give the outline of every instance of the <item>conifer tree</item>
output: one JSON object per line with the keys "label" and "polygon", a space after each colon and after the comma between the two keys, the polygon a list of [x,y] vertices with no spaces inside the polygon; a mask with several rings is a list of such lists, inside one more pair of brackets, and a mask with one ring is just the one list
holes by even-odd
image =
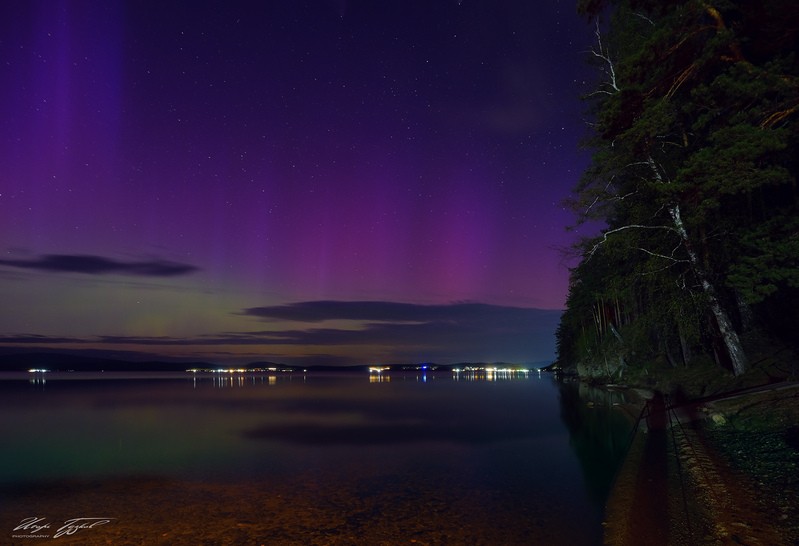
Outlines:
{"label": "conifer tree", "polygon": [[[761,2],[692,0],[583,0],[578,9],[596,21],[596,45],[591,54],[602,77],[588,100],[591,105],[593,162],[576,189],[573,204],[580,220],[601,220],[607,225],[601,236],[581,245],[582,263],[573,273],[571,298],[558,335],[559,351],[566,350],[577,336],[569,322],[590,312],[586,305],[588,286],[626,286],[625,297],[637,320],[649,322],[649,329],[676,333],[686,355],[686,339],[697,339],[697,329],[704,331],[705,350],[740,375],[747,369],[747,360],[738,331],[746,321],[748,305],[761,303],[779,292],[799,287],[799,196],[796,185],[799,102],[799,18],[791,1],[775,0]],[[669,309],[668,313],[651,313],[640,304]],[[599,262],[610,260],[625,266],[609,270]],[[610,14],[609,24],[599,24],[602,14]]]}

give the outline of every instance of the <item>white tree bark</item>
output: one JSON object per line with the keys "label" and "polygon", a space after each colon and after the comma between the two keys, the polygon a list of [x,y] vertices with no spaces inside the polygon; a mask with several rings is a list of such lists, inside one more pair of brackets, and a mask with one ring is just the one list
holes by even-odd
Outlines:
{"label": "white tree bark", "polygon": [[[681,217],[681,212],[678,204],[673,204],[667,207],[675,229],[680,237],[688,256],[691,267],[697,277],[708,300],[711,311],[717,323],[723,341],[731,361],[733,372],[736,376],[745,372],[748,364],[747,359],[739,338],[728,315],[719,301],[715,287],[711,282],[692,246],[686,229]],[[651,156],[647,159],[654,176],[659,183],[664,183],[664,179]]]}

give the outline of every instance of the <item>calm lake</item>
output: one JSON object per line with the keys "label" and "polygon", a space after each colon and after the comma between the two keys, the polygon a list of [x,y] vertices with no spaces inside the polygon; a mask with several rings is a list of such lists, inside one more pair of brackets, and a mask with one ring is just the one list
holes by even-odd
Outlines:
{"label": "calm lake", "polygon": [[44,536],[61,544],[571,544],[601,544],[603,507],[614,473],[625,451],[631,424],[611,405],[619,395],[556,382],[549,374],[477,374],[405,371],[400,373],[164,374],[82,373],[0,374],[0,544],[33,544]]}

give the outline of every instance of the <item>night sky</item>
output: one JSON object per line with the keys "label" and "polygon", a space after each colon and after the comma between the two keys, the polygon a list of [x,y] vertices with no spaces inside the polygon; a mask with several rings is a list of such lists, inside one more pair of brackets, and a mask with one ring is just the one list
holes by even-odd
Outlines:
{"label": "night sky", "polygon": [[288,363],[457,362],[467,360],[537,362],[554,357],[554,329],[565,301],[569,266],[562,253],[574,236],[564,230],[574,219],[562,204],[588,162],[578,144],[587,132],[580,95],[590,88],[587,55],[593,37],[591,24],[577,17],[573,0],[266,0],[262,2],[97,1],[4,1],[0,11],[0,350],[22,347],[195,358],[216,362],[270,360]]}

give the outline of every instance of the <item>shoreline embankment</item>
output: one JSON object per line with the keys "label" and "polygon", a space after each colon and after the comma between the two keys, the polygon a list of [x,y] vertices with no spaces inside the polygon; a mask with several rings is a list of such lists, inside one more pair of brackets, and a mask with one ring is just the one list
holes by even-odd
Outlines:
{"label": "shoreline embankment", "polygon": [[[734,543],[753,544],[799,544],[799,482],[796,478],[799,450],[792,439],[798,416],[799,382],[781,382],[716,394],[700,399],[687,400],[657,393],[638,392],[644,400],[639,417],[635,420],[630,447],[612,488],[606,505],[604,543],[613,546],[648,544],[677,545]],[[631,406],[619,408],[629,417],[636,411]],[[769,440],[773,445],[758,451],[763,440]],[[742,453],[751,456],[739,462]]]}

